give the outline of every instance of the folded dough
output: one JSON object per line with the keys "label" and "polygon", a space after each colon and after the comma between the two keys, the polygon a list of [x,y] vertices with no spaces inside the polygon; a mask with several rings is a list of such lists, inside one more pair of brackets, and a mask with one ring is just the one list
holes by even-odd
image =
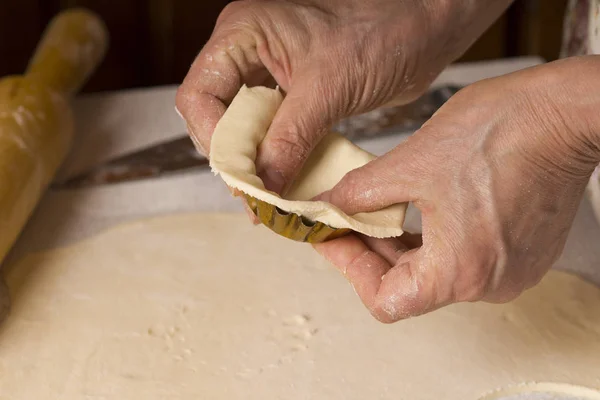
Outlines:
{"label": "folded dough", "polygon": [[326,202],[310,200],[321,193],[334,187],[346,173],[364,165],[376,157],[361,149],[345,138],[336,133],[330,133],[324,138],[310,156],[295,182],[283,199],[276,193],[266,190],[262,181],[256,174],[255,160],[258,146],[264,138],[277,110],[283,99],[280,91],[264,87],[256,87],[250,88],[243,86],[216,127],[212,139],[210,153],[210,164],[214,173],[220,175],[229,186],[258,199],[278,207],[284,211],[301,215],[311,220],[324,223],[335,228],[348,228],[366,235],[379,238],[400,236],[403,232],[402,228],[407,205],[399,204],[374,212],[359,213],[351,216],[347,215],[338,208]]}

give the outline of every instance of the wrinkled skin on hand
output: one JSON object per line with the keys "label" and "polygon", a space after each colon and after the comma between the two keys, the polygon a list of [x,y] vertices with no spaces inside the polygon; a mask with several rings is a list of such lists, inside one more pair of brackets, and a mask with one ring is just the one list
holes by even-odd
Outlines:
{"label": "wrinkled skin on hand", "polygon": [[512,0],[439,0],[417,1],[381,0],[255,0],[231,3],[220,15],[212,36],[195,61],[177,94],[177,108],[187,122],[190,133],[200,151],[206,154],[210,147],[210,138],[216,124],[242,84],[280,86],[286,96],[258,153],[257,170],[268,189],[282,194],[299,171],[311,151],[330,126],[341,119],[391,103],[397,104],[411,101],[421,94],[447,64],[462,54],[509,4]]}
{"label": "wrinkled skin on hand", "polygon": [[475,84],[459,92],[445,105],[415,134],[392,151],[362,168],[350,172],[335,188],[321,196],[350,214],[380,209],[392,204],[411,201],[421,210],[423,227],[422,246],[412,238],[380,240],[350,236],[316,246],[317,250],[345,273],[364,303],[376,318],[384,322],[391,322],[425,313],[455,302],[476,301],[503,302],[511,300],[540,280],[561,253],[589,176],[599,161],[598,148],[589,140],[590,127],[595,125],[589,116],[598,114],[591,104],[599,104],[599,95],[583,87],[581,78],[598,66],[598,57],[553,63]]}
{"label": "wrinkled skin on hand", "polygon": [[[411,201],[423,212],[423,235],[383,240],[351,235],[315,247],[344,272],[371,313],[382,322],[392,322],[431,311],[453,302],[482,300],[494,302],[508,301],[538,281],[560,254],[588,178],[598,160],[598,149],[589,135],[600,123],[589,118],[598,115],[600,81],[592,85],[588,77],[598,75],[598,58],[556,63],[479,83],[458,93],[416,134],[393,151],[349,175],[322,197],[350,214],[379,209],[394,203]],[[242,84],[278,86],[287,94],[258,152],[257,169],[267,188],[283,194],[329,126],[341,119],[385,105],[405,103],[416,98],[448,63],[460,55],[512,1],[444,0],[413,1],[387,0],[253,0],[233,3],[222,12],[212,36],[195,61],[177,95],[177,107],[187,122],[191,135],[200,150],[207,154],[213,129]]]}

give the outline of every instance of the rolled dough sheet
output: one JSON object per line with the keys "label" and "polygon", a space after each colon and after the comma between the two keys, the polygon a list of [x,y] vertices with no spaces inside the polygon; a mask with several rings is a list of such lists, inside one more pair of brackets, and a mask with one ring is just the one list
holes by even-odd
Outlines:
{"label": "rolled dough sheet", "polygon": [[546,382],[538,383],[527,383],[497,390],[479,400],[600,400],[600,392],[589,388],[574,385]]}
{"label": "rolled dough sheet", "polygon": [[331,204],[321,201],[311,201],[314,197],[334,187],[347,173],[368,163],[376,157],[360,148],[347,139],[333,132],[324,137],[307,160],[290,188],[282,199],[277,193],[266,190],[262,181],[257,175],[255,164],[257,149],[265,137],[271,123],[283,99],[280,91],[264,87],[249,87],[243,86],[238,93],[217,125],[211,140],[210,163],[212,170],[223,178],[227,185],[284,210],[336,228],[351,229],[369,236],[381,238],[399,236],[403,234],[402,228],[406,212],[407,204],[397,204],[378,211],[358,213],[350,216]]}
{"label": "rolled dough sheet", "polygon": [[419,400],[473,400],[495,389],[527,382],[557,382],[600,388],[600,289],[571,274],[553,271],[537,286],[510,304],[465,303],[392,325],[380,325],[368,315],[345,280],[306,245],[283,239],[267,230],[248,224],[245,216],[224,214],[191,214],[144,220],[115,228],[66,248],[30,255],[4,270],[14,304],[10,315],[0,329],[0,400],[60,399],[229,400],[301,399],[346,400],[382,399]]}

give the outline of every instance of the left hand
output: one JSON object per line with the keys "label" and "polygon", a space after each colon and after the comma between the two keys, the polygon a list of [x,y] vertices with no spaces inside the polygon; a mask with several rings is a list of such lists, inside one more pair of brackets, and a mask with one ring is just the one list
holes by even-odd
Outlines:
{"label": "left hand", "polygon": [[363,113],[393,101],[396,105],[412,101],[422,93],[448,63],[460,56],[475,40],[510,4],[512,0],[439,0],[417,1],[381,0],[254,0],[232,2],[222,11],[210,39],[195,60],[177,94],[177,107],[188,124],[190,135],[201,152],[208,156],[212,131],[243,84],[272,86],[276,83],[286,94],[258,150],[256,162],[257,172],[268,190],[283,194],[293,181],[311,152],[334,122],[352,115]]}
{"label": "left hand", "polygon": [[589,176],[600,159],[597,139],[599,94],[598,57],[583,57],[549,64],[474,84],[458,93],[445,105],[413,136],[389,153],[350,173],[334,188],[320,197],[350,214],[381,209],[392,204],[411,201],[421,210],[423,225],[422,246],[410,236],[381,240],[352,235],[314,246],[317,250],[345,273],[366,306],[377,319],[387,323],[425,313],[455,302],[474,301],[504,302],[512,299],[541,279],[561,253]]}

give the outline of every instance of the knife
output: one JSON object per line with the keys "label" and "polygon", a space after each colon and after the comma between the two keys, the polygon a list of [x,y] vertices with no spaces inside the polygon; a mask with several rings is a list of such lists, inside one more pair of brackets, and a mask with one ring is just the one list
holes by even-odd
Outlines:
{"label": "knife", "polygon": [[[111,160],[86,172],[64,182],[58,182],[53,185],[54,188],[78,188],[134,181],[177,173],[207,167],[209,163],[207,158],[198,153],[193,143],[187,134],[182,134],[180,137],[139,150]],[[332,128],[354,142],[380,136],[417,130],[453,95],[462,87],[451,85],[447,85],[430,91],[415,101],[409,104],[390,108],[380,109],[345,119]]]}

